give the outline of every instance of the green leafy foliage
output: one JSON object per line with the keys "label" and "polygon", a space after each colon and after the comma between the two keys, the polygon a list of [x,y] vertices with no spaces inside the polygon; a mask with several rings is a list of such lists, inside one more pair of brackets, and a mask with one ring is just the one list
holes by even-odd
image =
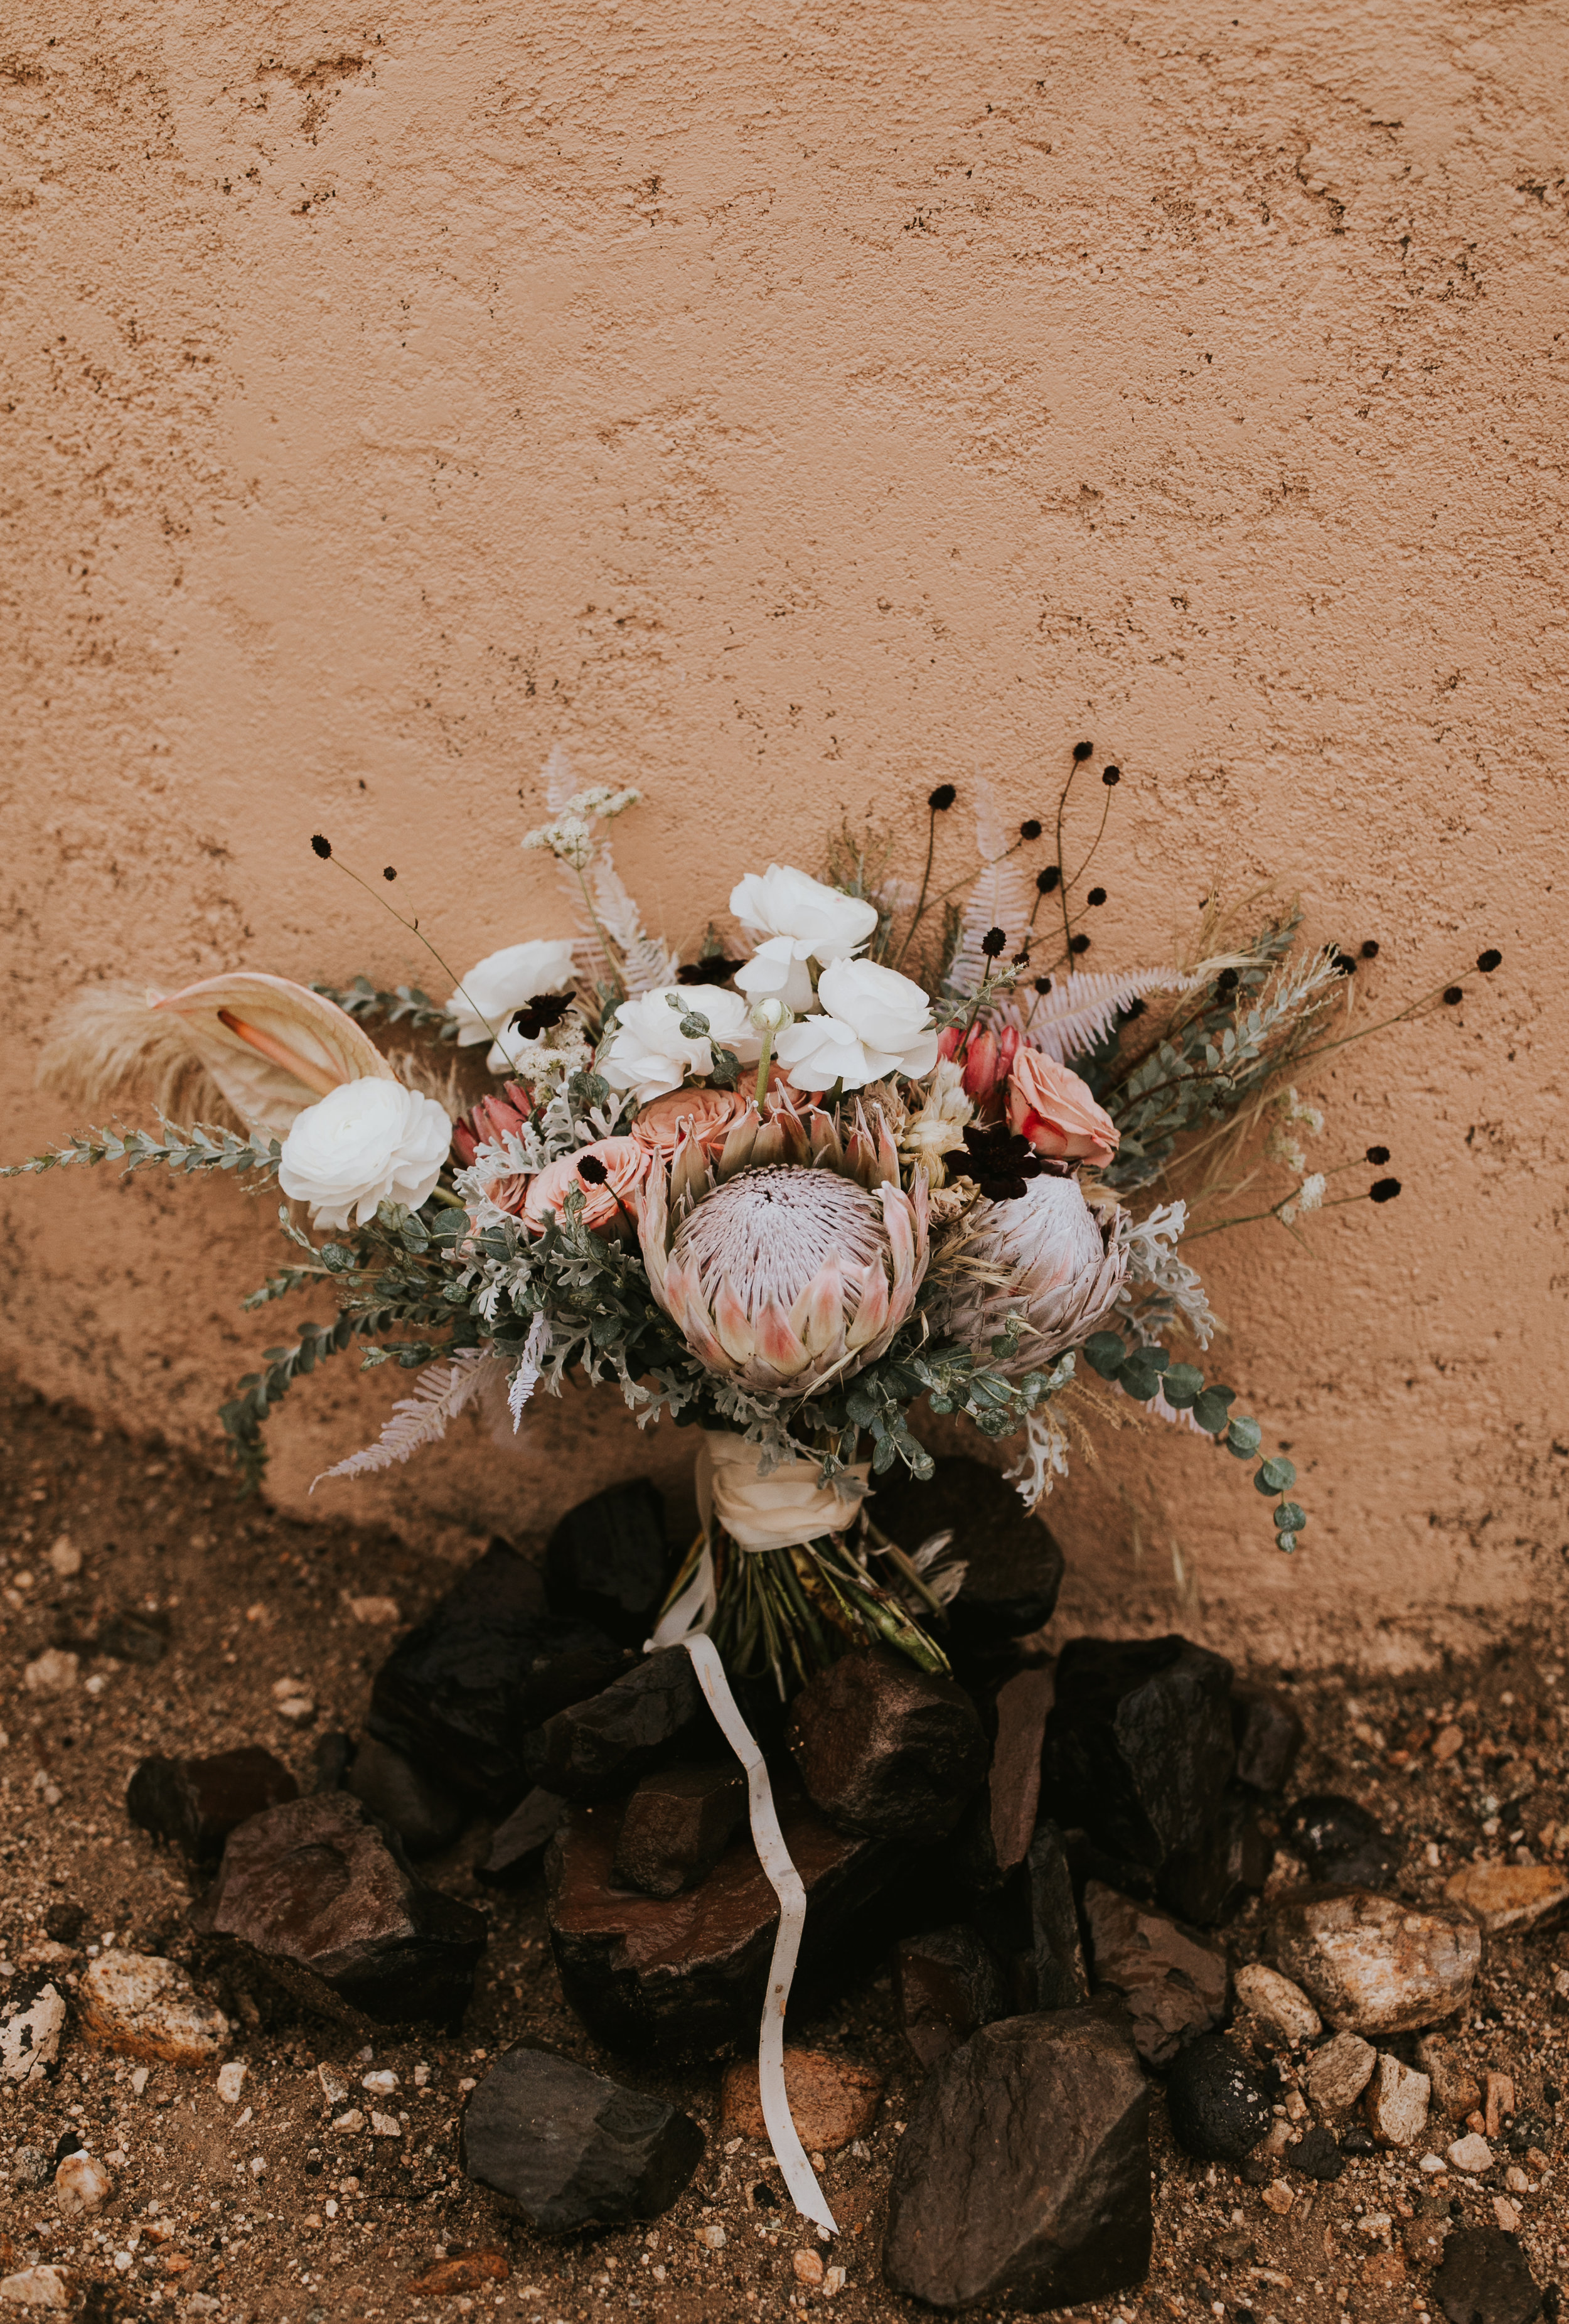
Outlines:
{"label": "green leafy foliage", "polygon": [[227,1130],[198,1124],[181,1131],[164,1120],[162,1139],[142,1130],[94,1130],[73,1137],[64,1145],[15,1165],[0,1167],[0,1178],[31,1175],[77,1164],[93,1167],[105,1161],[123,1161],[127,1172],[158,1164],[184,1174],[216,1170],[236,1173],[262,1172],[269,1177],[275,1176],[281,1151],[280,1142],[252,1134],[243,1139]]}
{"label": "green leafy foliage", "polygon": [[[1229,1413],[1236,1391],[1218,1384],[1206,1385],[1200,1370],[1189,1364],[1173,1364],[1165,1350],[1158,1345],[1129,1344],[1117,1331],[1102,1331],[1090,1335],[1080,1352],[1100,1378],[1115,1384],[1137,1401],[1149,1402],[1160,1389],[1173,1410],[1189,1410],[1197,1425],[1239,1460],[1253,1460],[1261,1451],[1262,1431],[1256,1419]],[[1290,1461],[1273,1456],[1262,1461],[1252,1480],[1261,1492],[1272,1498],[1295,1483],[1296,1471]],[[1306,1516],[1296,1504],[1284,1503],[1272,1513],[1278,1544],[1284,1549],[1294,1545],[1294,1536],[1307,1525]]]}
{"label": "green leafy foliage", "polygon": [[445,1005],[435,1001],[419,988],[402,984],[390,990],[380,989],[361,973],[347,987],[338,988],[324,982],[313,982],[309,989],[327,999],[362,1023],[381,1019],[390,1025],[404,1024],[413,1030],[436,1032],[444,1041],[456,1041],[459,1024]]}

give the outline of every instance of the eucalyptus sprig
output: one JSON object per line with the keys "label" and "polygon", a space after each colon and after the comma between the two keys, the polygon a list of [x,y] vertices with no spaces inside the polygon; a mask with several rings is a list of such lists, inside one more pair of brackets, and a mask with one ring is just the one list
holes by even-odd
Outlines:
{"label": "eucalyptus sprig", "polygon": [[[1082,1353],[1093,1370],[1137,1402],[1148,1403],[1159,1393],[1174,1411],[1190,1411],[1195,1424],[1240,1461],[1252,1461],[1260,1455],[1262,1430],[1256,1419],[1230,1412],[1237,1391],[1217,1383],[1207,1383],[1198,1367],[1172,1360],[1168,1351],[1157,1343],[1129,1345],[1117,1332],[1095,1333],[1084,1343]],[[1271,1514],[1278,1548],[1289,1554],[1308,1519],[1298,1505],[1281,1498],[1296,1480],[1295,1465],[1285,1457],[1264,1457],[1253,1475],[1255,1489],[1278,1503]]]}

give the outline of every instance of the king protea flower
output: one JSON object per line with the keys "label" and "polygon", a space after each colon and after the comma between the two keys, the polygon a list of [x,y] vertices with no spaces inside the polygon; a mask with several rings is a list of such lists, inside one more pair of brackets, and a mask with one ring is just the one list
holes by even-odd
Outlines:
{"label": "king protea flower", "polygon": [[918,1176],[913,1195],[882,1176],[870,1186],[839,1171],[826,1148],[815,1167],[768,1162],[719,1178],[684,1145],[668,1167],[656,1158],[643,1189],[639,1237],[652,1290],[703,1365],[754,1393],[805,1397],[836,1373],[851,1373],[884,1351],[913,1307],[929,1257],[926,1188]]}
{"label": "king protea flower", "polygon": [[1074,1177],[1046,1175],[1030,1180],[1022,1197],[999,1202],[983,1200],[969,1213],[971,1233],[963,1255],[970,1264],[967,1277],[942,1324],[944,1333],[973,1345],[999,1332],[1008,1314],[1022,1312],[1029,1326],[1006,1370],[1020,1374],[1043,1367],[1100,1327],[1115,1305],[1126,1268],[1126,1253],[1109,1244]]}

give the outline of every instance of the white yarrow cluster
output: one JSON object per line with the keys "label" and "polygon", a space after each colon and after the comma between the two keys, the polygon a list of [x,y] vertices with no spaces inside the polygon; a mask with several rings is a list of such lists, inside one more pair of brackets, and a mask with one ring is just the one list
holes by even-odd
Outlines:
{"label": "white yarrow cluster", "polygon": [[382,1200],[398,1201],[415,1210],[431,1194],[450,1149],[451,1122],[442,1105],[390,1080],[369,1077],[344,1083],[298,1116],[282,1148],[278,1181],[288,1197],[307,1203],[317,1228],[342,1229],[371,1221]]}
{"label": "white yarrow cluster", "polygon": [[549,822],[527,833],[519,844],[526,850],[547,850],[575,871],[583,871],[592,859],[595,839],[592,826],[595,821],[609,821],[639,801],[640,794],[634,787],[617,790],[609,786],[596,785],[574,794]]}

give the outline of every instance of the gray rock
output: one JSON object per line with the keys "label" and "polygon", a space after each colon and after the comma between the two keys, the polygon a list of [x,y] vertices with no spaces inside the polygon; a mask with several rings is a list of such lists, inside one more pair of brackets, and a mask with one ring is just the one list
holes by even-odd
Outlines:
{"label": "gray rock", "polygon": [[868,1505],[872,1519],[887,1536],[910,1554],[938,1530],[953,1530],[950,1556],[965,1567],[964,1580],[949,1609],[950,1634],[960,1654],[993,1654],[1051,1619],[1065,1571],[1063,1553],[1041,1520],[1023,1508],[1017,1494],[998,1471],[967,1455],[938,1455],[931,1479],[920,1482],[897,1463],[877,1484]]}
{"label": "gray rock", "polygon": [[653,2218],[669,2208],[687,2185],[704,2151],[703,2135],[688,2116],[657,2098],[626,2088],[551,2050],[527,2043],[512,2046],[488,2070],[468,2103],[461,2126],[460,2163],[467,2177],[508,2199],[537,2229],[560,2234]]}
{"label": "gray rock", "polygon": [[56,2166],[53,2158],[41,2148],[24,2144],[15,2149],[12,2157],[11,2174],[14,2184],[19,2188],[35,2188],[46,2186],[51,2181]]}
{"label": "gray rock", "polygon": [[1084,1904],[1096,1984],[1120,1993],[1131,2017],[1134,2042],[1142,2057],[1157,2069],[1170,2065],[1184,2038],[1213,2030],[1225,2015],[1229,1984],[1226,1954],[1163,1913],[1092,1881],[1086,1887]]}
{"label": "gray rock", "polygon": [[952,1681],[927,1674],[887,1649],[849,1654],[811,1680],[795,1701],[785,1734],[789,1748],[809,1795],[823,1812],[846,1828],[876,1836],[935,1839],[950,1830],[986,1772],[988,1755],[984,1731],[970,1697]]}
{"label": "gray rock", "polygon": [[1282,1901],[1272,1925],[1271,1942],[1278,1967],[1305,1989],[1332,2028],[1373,2034],[1419,2029],[1448,2017],[1468,1999],[1481,1958],[1481,1931],[1458,1909],[1416,1910],[1391,1897],[1356,1887],[1316,1888]]}
{"label": "gray rock", "polygon": [[983,2304],[1033,2310],[1095,2301],[1141,2282],[1149,2266],[1152,2230],[1148,2133],[1149,2089],[1127,2042],[1088,2009],[1008,2019],[985,2028],[932,2069],[898,2150],[890,2194],[883,2267],[894,2290],[950,2310]]}

